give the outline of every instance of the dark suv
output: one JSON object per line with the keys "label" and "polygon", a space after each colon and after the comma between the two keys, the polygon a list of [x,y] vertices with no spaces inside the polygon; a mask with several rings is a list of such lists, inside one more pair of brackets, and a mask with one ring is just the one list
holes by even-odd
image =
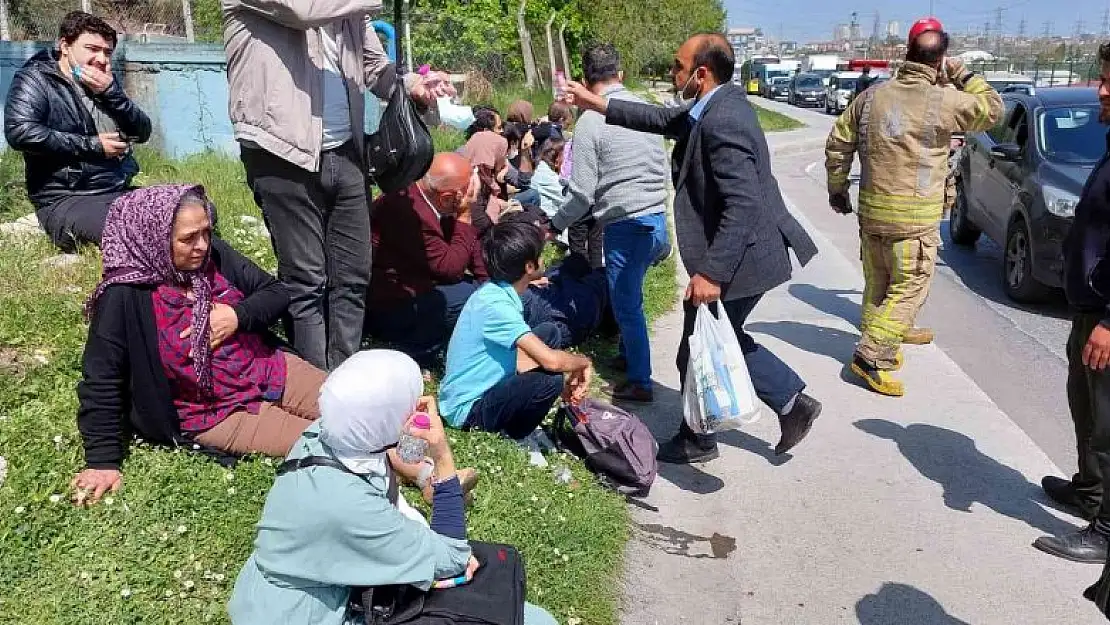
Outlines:
{"label": "dark suv", "polygon": [[800,73],[795,75],[789,84],[788,101],[791,105],[800,106],[823,107],[825,103],[825,87],[822,79],[818,74]]}
{"label": "dark suv", "polygon": [[1061,288],[1063,267],[1062,244],[1070,227],[1079,195],[1092,169],[1107,150],[1107,126],[1099,122],[1099,102],[1095,88],[1055,88],[1037,90],[1036,95],[1004,93],[1005,115],[995,127],[985,132],[968,134],[960,165],[956,205],[950,214],[950,232],[954,243],[973,246],[982,232],[1004,247],[1003,274],[1005,292],[1018,302],[1033,302],[1043,299],[1052,288]]}

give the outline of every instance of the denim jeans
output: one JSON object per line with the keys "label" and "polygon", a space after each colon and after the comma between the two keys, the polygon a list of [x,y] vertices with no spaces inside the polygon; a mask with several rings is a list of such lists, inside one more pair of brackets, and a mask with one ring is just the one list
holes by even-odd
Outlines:
{"label": "denim jeans", "polygon": [[318,172],[310,172],[263,150],[243,147],[241,154],[248,182],[269,229],[278,263],[277,274],[291,294],[287,332],[296,351],[306,360],[324,370],[335,369],[361,345],[371,264],[370,227],[367,180],[355,144],[349,142],[340,147],[322,154]]}
{"label": "denim jeans", "polygon": [[[471,408],[464,425],[464,429],[476,429],[501,434],[514,439],[524,438],[538,427],[549,412],[563,391],[564,383],[563,374],[534,369],[523,373],[515,373],[503,379],[485,392]],[[532,328],[532,332],[551,348],[558,339],[559,331],[554,324],[544,323]]]}
{"label": "denim jeans", "polygon": [[[741,347],[757,397],[777,414],[781,414],[790,401],[805,388],[805,384],[795,371],[771,352],[757,343],[743,328],[749,316],[762,295],[724,301],[724,307]],[[698,308],[685,301],[683,305],[683,333],[676,360],[681,380],[684,386],[690,353],[688,340],[693,332]],[[716,313],[716,308],[720,303],[710,304],[710,310]],[[705,437],[712,441],[713,435]]]}
{"label": "denim jeans", "polygon": [[650,388],[652,383],[648,330],[643,305],[643,288],[645,275],[650,266],[663,252],[668,242],[665,213],[657,213],[622,220],[606,225],[604,231],[604,243],[605,265],[612,309],[621,333],[620,353],[628,363],[627,382]]}
{"label": "denim jeans", "polygon": [[463,307],[470,296],[479,286],[471,281],[464,281],[456,284],[436,286],[432,291],[416,296],[393,308],[382,310],[375,309],[368,312],[367,327],[371,335],[394,346],[414,359],[424,368],[432,367],[440,351],[446,346]]}

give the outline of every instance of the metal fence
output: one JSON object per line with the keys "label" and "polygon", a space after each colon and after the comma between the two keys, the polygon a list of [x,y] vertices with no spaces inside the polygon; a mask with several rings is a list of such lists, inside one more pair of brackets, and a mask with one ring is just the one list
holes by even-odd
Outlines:
{"label": "metal fence", "polygon": [[989,79],[993,76],[1003,77],[1003,74],[1020,75],[1031,79],[1037,87],[1070,86],[1098,86],[1100,68],[1098,62],[1078,59],[1069,61],[1047,62],[1034,60],[1022,61],[1002,61],[978,62],[970,65],[971,69],[984,75]]}
{"label": "metal fence", "polygon": [[50,41],[57,38],[59,24],[69,11],[82,10],[99,16],[115,28],[122,38],[147,42],[193,41],[197,39],[193,21],[193,0],[0,0],[0,39],[17,41],[22,40]]}

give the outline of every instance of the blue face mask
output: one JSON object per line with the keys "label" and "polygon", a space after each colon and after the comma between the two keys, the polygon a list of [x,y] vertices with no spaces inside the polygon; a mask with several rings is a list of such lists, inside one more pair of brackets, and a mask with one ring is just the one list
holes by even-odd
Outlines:
{"label": "blue face mask", "polygon": [[80,82],[81,78],[81,66],[71,66],[71,74],[73,78],[76,82]]}

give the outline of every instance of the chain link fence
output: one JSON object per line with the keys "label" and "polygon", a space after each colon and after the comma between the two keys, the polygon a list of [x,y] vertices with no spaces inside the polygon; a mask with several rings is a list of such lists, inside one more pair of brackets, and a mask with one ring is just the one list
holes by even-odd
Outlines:
{"label": "chain link fence", "polygon": [[193,22],[193,0],[0,0],[0,39],[18,41],[22,40],[49,41],[57,39],[59,26],[65,15],[71,11],[82,10],[97,15],[114,27],[122,39],[152,42],[194,41],[196,37]]}

